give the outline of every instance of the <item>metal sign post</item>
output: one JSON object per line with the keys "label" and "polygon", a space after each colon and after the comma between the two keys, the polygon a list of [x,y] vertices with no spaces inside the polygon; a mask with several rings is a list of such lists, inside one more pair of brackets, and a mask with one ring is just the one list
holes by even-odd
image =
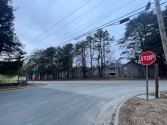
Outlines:
{"label": "metal sign post", "polygon": [[148,100],[149,99],[148,96],[148,65],[151,65],[155,60],[156,62],[156,54],[152,53],[154,52],[148,51],[146,52],[144,52],[140,55],[139,60],[143,65],[146,65],[146,99]]}
{"label": "metal sign post", "polygon": [[146,98],[148,101],[148,65],[146,65]]}
{"label": "metal sign post", "polygon": [[160,95],[159,90],[159,86],[158,77],[159,73],[158,72],[158,64],[155,64],[155,94],[156,98],[159,98]]}
{"label": "metal sign post", "polygon": [[32,68],[33,72],[33,80],[35,80],[36,74],[36,70],[37,72],[38,68],[39,67],[35,66]]}

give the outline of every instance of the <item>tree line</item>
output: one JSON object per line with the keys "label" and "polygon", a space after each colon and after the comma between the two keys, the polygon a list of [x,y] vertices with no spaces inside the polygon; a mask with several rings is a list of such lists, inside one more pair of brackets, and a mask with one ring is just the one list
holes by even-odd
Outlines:
{"label": "tree line", "polygon": [[109,36],[111,35],[106,31],[99,29],[92,35],[88,35],[84,40],[80,41],[75,44],[71,44],[71,43],[65,45],[61,47],[50,47],[46,49],[41,49],[34,52],[29,58],[28,63],[31,67],[31,68],[36,67],[38,67],[38,72],[42,78],[45,75],[52,75],[52,78],[57,78],[59,73],[63,71],[66,72],[66,78],[69,78],[69,75],[73,68],[76,67],[81,68],[82,73],[82,77],[85,78],[87,77],[86,73],[90,70],[91,74],[93,73],[93,69],[94,67],[98,67],[98,75],[99,77],[103,77],[104,72],[106,63],[109,61],[109,57],[108,59],[107,56],[110,51],[110,47],[111,43],[114,39],[114,38]]}
{"label": "tree line", "polygon": [[[98,72],[98,76],[103,77],[105,72],[105,68],[111,58],[107,58],[109,53],[111,52],[111,44],[114,38],[109,35],[108,31],[103,31],[102,29],[98,29],[93,35],[89,35],[83,40],[74,44],[67,44],[62,47],[50,47],[44,50],[39,50],[34,53],[30,56],[29,63],[31,66],[38,65],[40,74],[45,74],[49,73],[54,75],[55,72],[66,71],[67,76],[65,77],[69,78],[69,73],[73,67],[80,67],[82,72],[82,77],[84,78],[88,77],[86,75],[87,71],[91,72],[91,76],[93,73],[93,68],[97,66]],[[123,50],[119,59],[120,60],[127,58],[129,62],[130,61],[135,61],[138,65],[138,69],[141,77],[144,76],[144,71],[143,71],[139,61],[139,56],[142,52],[147,51],[152,51],[157,54],[157,59],[156,63],[160,64],[159,65],[160,76],[166,76],[167,68],[166,69],[165,57],[162,45],[156,14],[154,11],[146,11],[131,19],[127,24],[126,22],[126,27],[125,32],[123,37],[117,41],[118,45],[120,46],[120,50]],[[167,26],[167,9],[166,7],[163,11],[163,15],[166,28]]]}

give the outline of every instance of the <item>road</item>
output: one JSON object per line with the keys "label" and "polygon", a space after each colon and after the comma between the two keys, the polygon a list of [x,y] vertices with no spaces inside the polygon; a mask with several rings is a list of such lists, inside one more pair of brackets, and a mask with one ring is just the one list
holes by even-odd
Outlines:
{"label": "road", "polygon": [[[55,81],[50,82],[39,82],[42,83],[47,83],[48,85],[43,86],[20,89],[14,90],[0,91],[0,124],[3,125],[103,125],[108,124],[113,114],[121,102],[126,99],[135,95],[140,94],[145,92],[145,81]],[[160,90],[167,90],[167,81],[160,81]],[[154,92],[154,81],[149,81],[149,90]]]}

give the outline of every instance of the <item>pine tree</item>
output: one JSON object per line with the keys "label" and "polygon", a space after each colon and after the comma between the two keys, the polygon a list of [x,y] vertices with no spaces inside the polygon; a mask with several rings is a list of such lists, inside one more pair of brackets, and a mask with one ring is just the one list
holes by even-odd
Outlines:
{"label": "pine tree", "polygon": [[[16,35],[16,33],[14,31],[14,18],[15,20],[14,13],[14,7],[12,5],[12,1],[10,0],[0,0],[0,60],[1,66],[0,68],[4,70],[1,70],[0,73],[4,73],[3,74],[9,71],[14,69],[15,70],[21,66],[22,64],[23,55],[25,54],[22,49],[23,49],[23,47],[21,43]],[[5,69],[8,67],[4,66],[6,62],[7,62],[10,68],[11,69]],[[16,64],[14,68],[13,62],[14,63]]]}

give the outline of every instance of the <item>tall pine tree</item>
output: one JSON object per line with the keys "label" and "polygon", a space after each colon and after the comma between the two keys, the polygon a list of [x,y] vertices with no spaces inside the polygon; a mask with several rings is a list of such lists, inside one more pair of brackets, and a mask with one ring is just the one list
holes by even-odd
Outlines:
{"label": "tall pine tree", "polygon": [[[21,43],[17,37],[14,31],[14,18],[15,20],[14,13],[14,8],[12,5],[12,1],[10,0],[0,0],[0,70],[1,68],[0,73],[2,74],[6,74],[12,71],[13,71],[17,70],[21,65],[22,67],[23,59],[23,55],[25,54],[22,49],[23,49],[23,47]],[[9,66],[6,66],[7,65]]]}

